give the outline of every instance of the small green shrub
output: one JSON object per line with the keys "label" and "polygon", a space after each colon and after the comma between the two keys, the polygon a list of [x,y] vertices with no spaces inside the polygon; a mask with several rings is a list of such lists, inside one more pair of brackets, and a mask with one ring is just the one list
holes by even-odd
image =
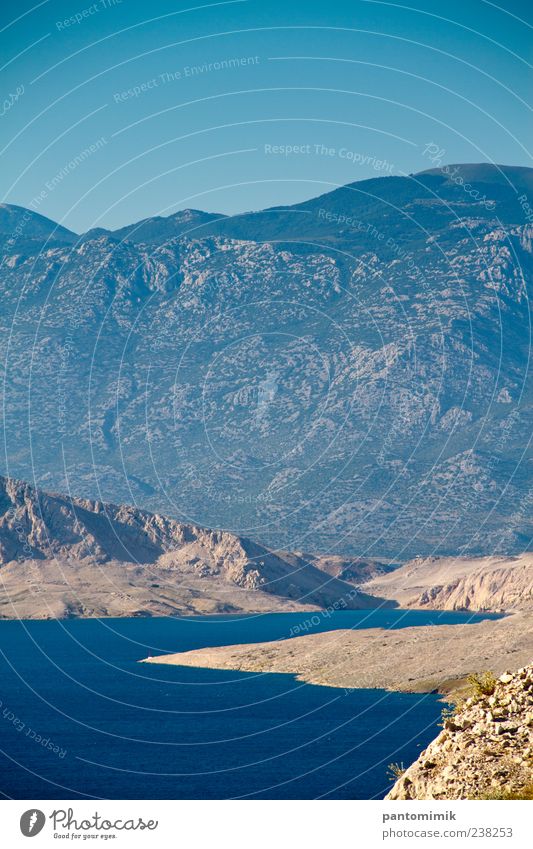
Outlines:
{"label": "small green shrub", "polygon": [[479,698],[492,695],[494,693],[497,682],[497,680],[491,671],[485,671],[481,673],[474,673],[468,676],[467,680],[470,691],[470,697]]}
{"label": "small green shrub", "polygon": [[448,719],[450,719],[457,713],[458,707],[457,705],[446,705],[441,712],[441,720],[439,723],[439,727],[444,727]]}

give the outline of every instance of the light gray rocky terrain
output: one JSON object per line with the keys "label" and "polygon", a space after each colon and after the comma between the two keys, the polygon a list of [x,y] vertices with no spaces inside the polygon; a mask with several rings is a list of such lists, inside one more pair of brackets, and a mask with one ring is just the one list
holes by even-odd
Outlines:
{"label": "light gray rocky terrain", "polygon": [[364,687],[414,691],[438,691],[445,693],[459,689],[469,674],[488,669],[498,673],[529,662],[533,654],[533,625],[531,593],[533,586],[533,555],[526,554],[516,557],[417,559],[394,571],[377,576],[361,585],[371,595],[392,601],[404,608],[498,611],[508,612],[502,618],[469,624],[423,626],[397,629],[371,628],[363,630],[343,630],[299,636],[284,641],[258,644],[217,647],[155,657],[150,662],[240,670],[289,673],[308,683],[349,688]]}
{"label": "light gray rocky terrain", "polygon": [[419,692],[439,691],[447,693],[461,686],[466,676],[479,670],[491,669],[497,673],[504,672],[510,665],[527,663],[533,655],[533,624],[529,615],[517,613],[499,620],[464,624],[406,627],[399,629],[370,628],[361,630],[340,630],[306,635],[275,642],[207,648],[150,658],[147,662],[218,669],[231,669],[246,672],[288,673],[310,684],[347,688],[375,688]]}
{"label": "light gray rocky terrain", "polygon": [[533,665],[529,664],[513,673],[506,672],[496,682],[481,678],[483,692],[478,692],[446,719],[443,730],[437,737],[399,779],[386,797],[391,800],[410,799],[520,798],[533,799]]}

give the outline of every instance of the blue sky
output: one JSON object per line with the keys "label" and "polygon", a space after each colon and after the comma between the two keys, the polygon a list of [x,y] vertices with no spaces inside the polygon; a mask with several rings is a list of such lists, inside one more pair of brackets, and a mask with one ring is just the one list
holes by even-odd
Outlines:
{"label": "blue sky", "polygon": [[255,0],[216,3],[121,0],[47,0],[35,4],[9,0],[2,5],[3,105],[1,111],[2,201],[32,207],[78,232],[94,226],[117,227],[150,215],[169,214],[186,207],[231,213],[303,200],[345,183],[378,175],[412,173],[433,165],[424,152],[430,142],[438,148],[443,163],[484,161],[533,165],[528,143],[532,136],[530,103],[533,20],[530,2],[415,2],[404,4],[358,0],[350,2],[262,2]]}

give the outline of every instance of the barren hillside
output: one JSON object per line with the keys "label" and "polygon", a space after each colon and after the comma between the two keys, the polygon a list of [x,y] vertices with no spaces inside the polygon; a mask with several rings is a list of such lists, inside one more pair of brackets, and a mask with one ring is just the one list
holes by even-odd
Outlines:
{"label": "barren hillside", "polygon": [[514,610],[528,610],[533,608],[533,553],[527,552],[515,557],[496,556],[476,558],[419,558],[409,562],[399,569],[386,575],[379,575],[363,585],[367,592],[395,600],[403,607],[429,608],[434,609],[491,611]]}
{"label": "barren hillside", "polygon": [[514,663],[528,663],[533,653],[533,627],[527,614],[518,613],[508,617],[472,624],[408,627],[396,630],[373,628],[361,630],[340,630],[301,636],[277,642],[207,648],[150,658],[148,662],[254,672],[289,673],[308,683],[345,688],[385,688],[397,690],[427,692],[437,689],[445,693],[473,671],[489,668],[499,673]]}
{"label": "barren hillside", "polygon": [[149,513],[130,506],[120,506],[44,493],[24,483],[0,477],[0,565],[3,592],[0,597],[0,617],[43,618],[69,616],[142,615],[153,614],[288,610],[322,607],[341,601],[344,608],[355,609],[376,606],[379,602],[348,584],[321,571],[301,556],[293,555],[289,558],[228,532],[210,530]]}

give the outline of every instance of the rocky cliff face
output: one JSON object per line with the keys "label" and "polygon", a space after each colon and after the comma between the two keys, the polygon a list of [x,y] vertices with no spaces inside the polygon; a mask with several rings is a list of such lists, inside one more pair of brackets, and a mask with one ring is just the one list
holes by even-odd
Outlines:
{"label": "rocky cliff face", "polygon": [[500,611],[513,609],[518,610],[533,610],[533,557],[525,555],[522,559],[527,562],[508,562],[492,569],[474,569],[470,574],[462,576],[451,583],[442,585],[435,585],[429,590],[425,590],[412,606],[423,608],[455,610]]}
{"label": "rocky cliff face", "polygon": [[406,799],[525,798],[533,798],[533,665],[529,665],[514,673],[506,673],[493,683],[487,678],[481,680],[481,685],[485,692],[473,696],[444,723],[444,729],[396,783],[386,798],[391,800]]}
{"label": "rocky cliff face", "polygon": [[533,553],[525,552],[513,557],[494,556],[473,558],[462,557],[444,558],[418,558],[387,574],[378,574],[365,583],[365,591],[395,600],[403,607],[427,608],[441,610],[465,610],[480,611],[531,610],[533,606]]}

